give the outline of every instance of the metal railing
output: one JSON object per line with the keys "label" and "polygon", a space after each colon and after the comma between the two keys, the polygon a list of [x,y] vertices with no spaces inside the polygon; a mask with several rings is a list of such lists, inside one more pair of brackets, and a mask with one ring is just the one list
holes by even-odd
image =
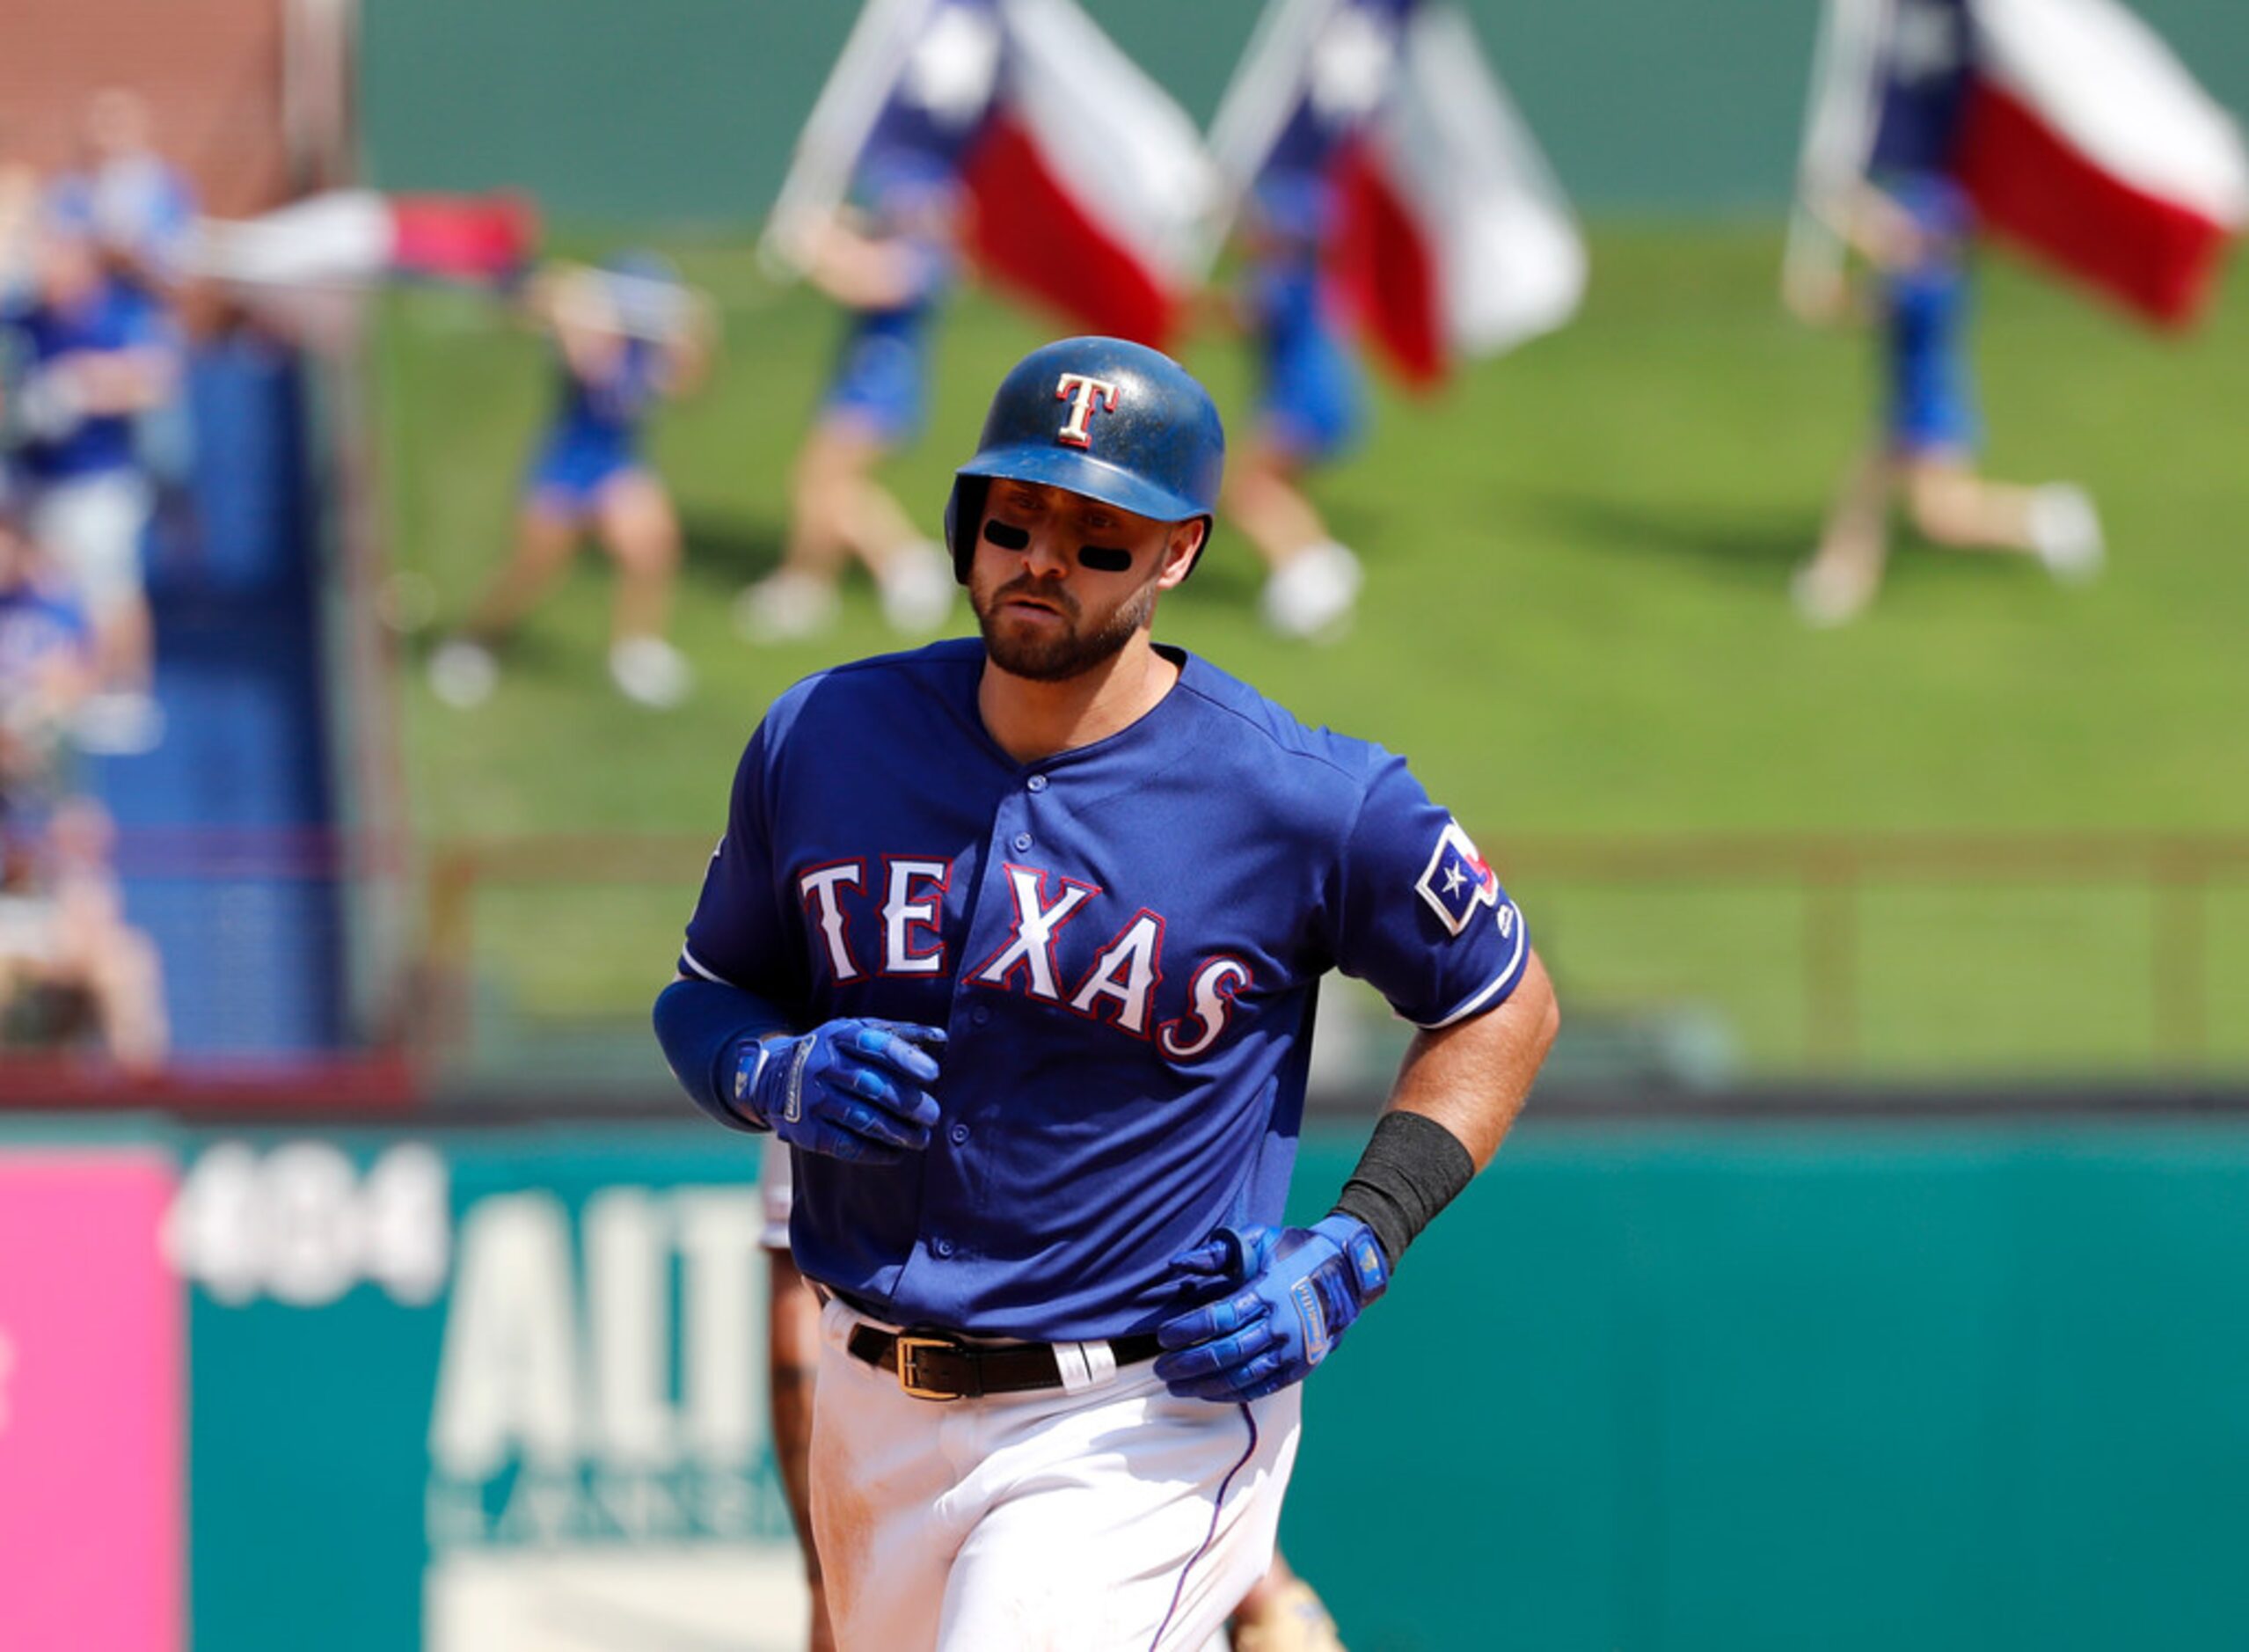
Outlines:
{"label": "metal railing", "polygon": [[[1564,911],[1589,888],[1632,898],[1692,891],[1778,892],[1797,902],[1786,965],[1764,964],[1787,976],[1801,1009],[1794,1056],[1751,1062],[1770,1070],[1851,1074],[1866,1067],[1870,958],[1879,950],[1869,932],[1873,903],[1915,889],[1949,889],[1971,899],[1997,890],[2044,888],[2072,902],[2096,889],[2126,895],[2146,910],[2144,964],[2100,961],[2105,991],[2143,994],[2147,1018],[2136,1069],[2194,1075],[2239,1054],[2217,1043],[2215,1030],[2238,1026],[2249,997],[2227,1020],[2213,972],[2213,903],[2226,894],[2249,895],[2249,835],[2137,833],[1711,833],[1617,836],[1534,834],[1508,838],[1493,857],[1502,876],[1523,899],[1551,965],[1557,961],[1541,911]],[[467,984],[478,967],[478,906],[499,891],[641,885],[669,887],[672,935],[686,914],[712,847],[707,836],[540,836],[455,840],[433,846],[427,865],[426,980],[432,989],[424,1034],[436,1049],[463,1049],[472,1033]],[[1570,998],[1629,1011],[1630,995],[1605,983],[1600,961],[1565,953]],[[2238,924],[2223,928],[2227,957],[2249,954],[2247,903]],[[2034,965],[2048,943],[2033,936],[2018,964]],[[640,959],[642,983],[668,958]]]}

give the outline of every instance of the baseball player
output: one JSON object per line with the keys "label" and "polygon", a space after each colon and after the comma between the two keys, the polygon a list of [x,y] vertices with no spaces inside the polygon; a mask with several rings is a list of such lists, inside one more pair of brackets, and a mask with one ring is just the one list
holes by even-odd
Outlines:
{"label": "baseball player", "polygon": [[[1202,1648],[1267,1568],[1297,1440],[1299,1383],[1384,1290],[1410,1241],[1495,1152],[1555,1032],[1554,998],[1517,910],[1473,844],[1395,756],[1303,724],[1251,689],[1150,633],[1159,597],[1187,578],[1206,539],[1223,462],[1220,420],[1205,390],[1164,355],[1117,340],[1084,337],[1038,349],[1006,375],[946,508],[947,540],[982,634],[816,674],[778,699],[748,742],[674,981],[656,1001],[657,1036],[682,1086],[722,1125],[774,1133],[795,1151],[795,1261],[825,1295],[812,1445],[812,1519],[841,1648]],[[1325,1218],[1283,1228],[1319,977],[1337,967],[1367,979],[1420,1028],[1362,1159]]]}
{"label": "baseball player", "polygon": [[[1990,481],[1976,471],[1975,451],[1981,435],[1965,340],[1971,208],[1962,188],[1939,173],[1915,172],[1858,186],[1826,210],[1832,229],[1866,259],[1877,277],[1887,395],[1885,429],[1845,479],[1816,552],[1794,575],[1791,594],[1806,623],[1828,627],[1851,620],[1870,603],[1880,587],[1888,556],[1887,525],[1892,498],[1901,496],[1917,530],[1931,544],[1950,550],[2034,555],[2056,579],[2078,583],[2097,574],[2106,554],[2099,517],[2085,490],[2066,483],[2029,487]],[[1841,311],[1846,296],[1837,286],[1824,290],[1817,301],[1830,314]]]}

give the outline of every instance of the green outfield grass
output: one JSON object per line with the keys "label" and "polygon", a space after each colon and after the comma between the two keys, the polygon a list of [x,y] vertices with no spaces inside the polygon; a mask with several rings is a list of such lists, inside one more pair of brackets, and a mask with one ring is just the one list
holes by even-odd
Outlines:
{"label": "green outfield grass", "polygon": [[[2241,554],[2249,294],[2239,290],[2192,337],[2158,339],[1997,258],[1984,272],[1975,348],[1995,475],[2084,481],[2105,510],[2113,564],[2092,588],[2057,589],[2030,563],[1903,547],[1875,610],[1843,632],[1812,633],[1793,618],[1785,588],[1872,413],[1871,359],[1862,337],[1805,332],[1778,311],[1776,232],[1684,227],[1597,232],[1591,296],[1579,322],[1420,401],[1380,391],[1365,449],[1312,490],[1370,569],[1368,596],[1348,640],[1324,650],[1281,645],[1256,626],[1252,557],[1223,527],[1192,585],[1166,603],[1158,626],[1299,712],[1402,749],[1505,870],[1510,835],[1746,830],[2249,830],[2249,560]],[[425,840],[510,832],[716,832],[739,744],[776,690],[829,661],[890,647],[865,588],[852,589],[841,628],[818,644],[753,650],[730,632],[730,598],[778,554],[788,463],[834,340],[835,318],[808,294],[770,291],[740,249],[686,245],[682,263],[725,303],[728,341],[712,384],[664,420],[654,448],[690,525],[689,567],[675,635],[703,674],[691,706],[656,716],[613,696],[601,670],[607,578],[592,556],[526,632],[493,701],[466,715],[437,705],[415,676],[401,688],[415,825]],[[1871,890],[1858,905],[1858,1039],[1843,1064],[1881,1075],[2146,1068],[2150,1058],[2151,903],[2133,887]],[[399,615],[413,663],[497,559],[548,384],[537,341],[459,295],[414,292],[393,300],[380,330],[376,374]],[[1705,884],[1663,892],[1559,883],[1517,889],[1574,1005],[1624,1019],[1653,1010],[1720,1026],[1753,1071],[1807,1066],[1802,902],[1792,886]],[[561,890],[480,930],[480,962],[506,1001],[552,1018],[632,1012],[666,963],[697,870],[686,865],[677,890],[607,892],[589,928]],[[927,439],[890,469],[899,495],[932,524],[998,371],[1045,333],[1038,320],[971,294],[946,325]],[[2225,1011],[2249,996],[2249,903],[2227,894],[2209,908],[2213,1064],[2249,1065],[2249,1019]],[[1240,346],[1213,334],[1184,349],[1230,413],[1245,403]]]}

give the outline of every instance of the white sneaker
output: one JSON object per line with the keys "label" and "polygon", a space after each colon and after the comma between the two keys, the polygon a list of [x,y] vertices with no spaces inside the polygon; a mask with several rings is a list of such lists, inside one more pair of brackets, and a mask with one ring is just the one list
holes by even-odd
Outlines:
{"label": "white sneaker", "polygon": [[612,646],[609,658],[610,675],[617,688],[630,699],[654,709],[670,709],[684,700],[692,688],[693,672],[685,657],[664,639],[651,635],[622,640]]}
{"label": "white sneaker", "polygon": [[2053,577],[2065,583],[2082,584],[2096,576],[2105,562],[2105,541],[2098,514],[2085,490],[2071,484],[2053,484],[2035,489],[2030,505],[2030,534],[2036,553]]}
{"label": "white sneaker", "polygon": [[943,628],[953,609],[955,583],[951,560],[933,544],[925,541],[894,553],[877,581],[884,618],[894,630],[909,635],[930,635]]}
{"label": "white sneaker", "polygon": [[1260,614],[1267,626],[1282,635],[1301,640],[1333,640],[1347,627],[1364,577],[1358,560],[1345,546],[1330,541],[1299,552],[1267,580],[1260,597]]}
{"label": "white sneaker", "polygon": [[774,643],[808,638],[826,631],[833,624],[838,603],[833,586],[817,577],[785,568],[746,588],[737,599],[733,614],[737,631],[753,643]]}
{"label": "white sneaker", "polygon": [[165,725],[162,708],[147,692],[107,691],[93,694],[80,705],[71,722],[72,742],[84,752],[106,756],[140,756],[152,750],[162,742]]}
{"label": "white sneaker", "polygon": [[491,648],[474,640],[458,638],[443,642],[431,655],[427,670],[433,693],[443,703],[456,709],[468,709],[483,704],[494,691],[500,669]]}
{"label": "white sneaker", "polygon": [[1807,625],[1822,629],[1836,627],[1852,620],[1867,607],[1874,593],[1875,582],[1850,565],[1813,559],[1799,567],[1791,578],[1790,594],[1798,615]]}

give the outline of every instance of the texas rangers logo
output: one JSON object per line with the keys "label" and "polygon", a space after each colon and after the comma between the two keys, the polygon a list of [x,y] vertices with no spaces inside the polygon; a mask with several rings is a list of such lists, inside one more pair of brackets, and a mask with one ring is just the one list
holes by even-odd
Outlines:
{"label": "texas rangers logo", "polygon": [[1071,402],[1071,416],[1056,434],[1062,443],[1082,448],[1090,447],[1089,419],[1095,411],[1115,412],[1118,403],[1120,384],[1077,373],[1063,373],[1059,378],[1055,399]]}
{"label": "texas rangers logo", "polygon": [[1418,893],[1444,923],[1452,936],[1461,934],[1479,906],[1497,905],[1498,880],[1465,833],[1449,819],[1424,872],[1414,886]]}

